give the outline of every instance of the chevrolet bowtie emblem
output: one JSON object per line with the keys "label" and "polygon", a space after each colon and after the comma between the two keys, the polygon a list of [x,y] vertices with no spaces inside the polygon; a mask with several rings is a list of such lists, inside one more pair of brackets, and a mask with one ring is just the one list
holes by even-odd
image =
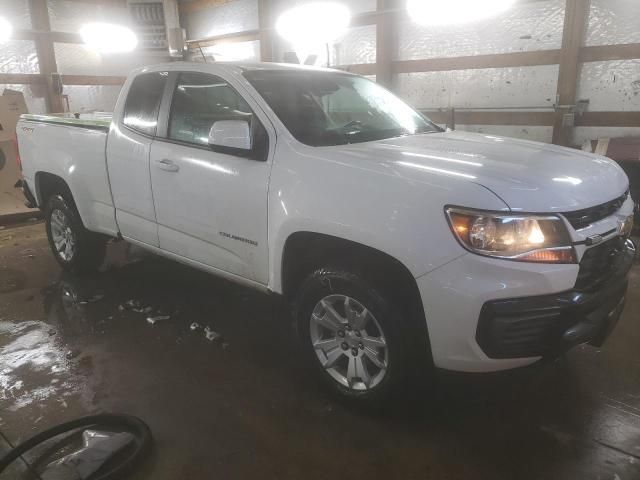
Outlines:
{"label": "chevrolet bowtie emblem", "polygon": [[585,241],[586,246],[591,246],[599,244],[603,241],[603,237],[600,235],[595,235],[588,237]]}

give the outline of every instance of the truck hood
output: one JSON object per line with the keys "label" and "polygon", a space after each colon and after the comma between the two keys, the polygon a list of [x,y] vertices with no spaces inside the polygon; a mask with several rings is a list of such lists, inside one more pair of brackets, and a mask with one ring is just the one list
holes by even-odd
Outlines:
{"label": "truck hood", "polygon": [[576,150],[530,141],[464,132],[445,132],[403,137],[340,147],[351,153],[354,158],[373,160],[388,173],[391,168],[395,174],[419,180],[426,176],[439,176],[476,183],[490,190],[504,201],[511,210],[531,212],[565,212],[586,208],[607,202],[623,194],[628,188],[628,178],[622,169],[613,161],[608,158]]}

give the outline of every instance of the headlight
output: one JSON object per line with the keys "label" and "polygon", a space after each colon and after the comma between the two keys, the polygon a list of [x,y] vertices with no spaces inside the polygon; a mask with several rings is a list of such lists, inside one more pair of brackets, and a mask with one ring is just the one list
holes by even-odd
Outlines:
{"label": "headlight", "polygon": [[461,208],[451,207],[445,210],[453,232],[463,247],[474,253],[487,256],[525,262],[546,263],[578,263],[570,236],[564,223],[559,217],[551,216],[506,214],[471,210]]}

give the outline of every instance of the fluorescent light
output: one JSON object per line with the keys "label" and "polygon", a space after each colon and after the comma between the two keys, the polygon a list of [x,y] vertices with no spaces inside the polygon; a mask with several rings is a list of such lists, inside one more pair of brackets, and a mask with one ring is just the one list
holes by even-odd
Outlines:
{"label": "fluorescent light", "polygon": [[4,17],[0,17],[0,42],[2,42],[6,41],[11,37],[13,30],[11,23],[5,18]]}
{"label": "fluorescent light", "polygon": [[351,18],[350,10],[344,5],[334,2],[313,2],[300,5],[284,12],[278,19],[276,23],[276,30],[281,37],[298,47],[331,43],[343,34],[349,25]]}
{"label": "fluorescent light", "polygon": [[467,23],[472,22],[493,16],[506,10],[516,2],[513,0],[408,0],[407,7],[410,17],[416,22],[423,25],[447,25]]}
{"label": "fluorescent light", "polygon": [[125,26],[106,23],[89,23],[82,26],[79,32],[85,44],[97,51],[103,53],[120,53],[129,52],[135,49],[138,40],[134,32]]}

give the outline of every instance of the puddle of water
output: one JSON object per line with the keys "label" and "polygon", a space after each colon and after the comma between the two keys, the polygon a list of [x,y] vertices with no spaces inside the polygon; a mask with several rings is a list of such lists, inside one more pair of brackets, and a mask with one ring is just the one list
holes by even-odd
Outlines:
{"label": "puddle of water", "polygon": [[34,403],[50,399],[58,399],[79,392],[82,380],[71,372],[69,363],[65,357],[65,350],[56,345],[54,338],[49,333],[51,328],[49,324],[39,321],[26,321],[18,323],[0,321],[0,336],[3,340],[0,350],[0,403],[7,406],[7,410],[14,412]]}

